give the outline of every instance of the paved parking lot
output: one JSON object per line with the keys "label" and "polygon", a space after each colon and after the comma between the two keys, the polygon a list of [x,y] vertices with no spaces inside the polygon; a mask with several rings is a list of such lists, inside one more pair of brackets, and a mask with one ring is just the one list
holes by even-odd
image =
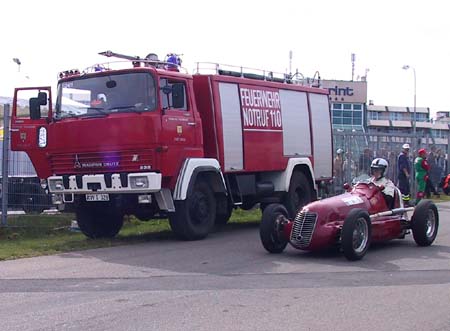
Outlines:
{"label": "paved parking lot", "polygon": [[433,246],[424,248],[415,246],[412,236],[373,247],[362,261],[349,262],[339,253],[308,253],[288,248],[282,255],[270,255],[261,247],[257,226],[228,227],[202,241],[188,242],[157,240],[138,245],[99,249],[51,256],[0,262],[0,317],[2,330],[274,330],[450,330],[450,204],[440,205],[440,232]]}

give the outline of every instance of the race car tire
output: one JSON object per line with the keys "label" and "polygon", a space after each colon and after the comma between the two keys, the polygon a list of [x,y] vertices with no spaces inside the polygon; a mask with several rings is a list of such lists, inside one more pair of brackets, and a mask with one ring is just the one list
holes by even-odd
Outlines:
{"label": "race car tire", "polygon": [[91,239],[104,238],[114,238],[119,232],[123,225],[123,214],[116,210],[109,208],[109,206],[94,202],[90,202],[79,206],[76,210],[76,217],[77,223],[82,233]]}
{"label": "race car tire", "polygon": [[344,221],[341,236],[341,244],[344,256],[351,261],[359,260],[363,258],[369,248],[371,240],[371,224],[369,214],[365,210],[359,209],[352,209]]}
{"label": "race car tire", "polygon": [[285,196],[283,200],[283,204],[286,208],[288,212],[289,217],[294,218],[296,215],[298,210],[313,200],[313,195],[311,186],[308,180],[304,174],[300,171],[293,171],[290,182],[289,189]]}
{"label": "race car tire", "polygon": [[427,246],[431,245],[434,241],[437,235],[439,226],[439,216],[436,205],[432,201],[426,200],[421,200],[415,208],[411,221],[413,236],[415,241],[418,246]]}
{"label": "race car tire", "polygon": [[213,228],[216,215],[216,200],[212,191],[209,185],[205,180],[198,179],[191,193],[185,200],[175,201],[175,212],[169,214],[169,221],[171,229],[177,238],[183,240],[199,240],[205,238]]}
{"label": "race car tire", "polygon": [[271,253],[281,253],[285,248],[288,242],[288,238],[285,238],[281,230],[282,226],[281,221],[286,218],[288,218],[288,213],[286,209],[283,205],[279,204],[270,204],[265,208],[262,216],[262,220],[260,226],[260,237],[262,244],[267,251]]}

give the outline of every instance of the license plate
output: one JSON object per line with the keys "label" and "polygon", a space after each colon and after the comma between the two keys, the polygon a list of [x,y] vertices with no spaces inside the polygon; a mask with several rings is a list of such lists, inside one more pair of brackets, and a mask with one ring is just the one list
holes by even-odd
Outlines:
{"label": "license plate", "polygon": [[86,201],[92,202],[93,201],[109,201],[109,194],[86,194]]}

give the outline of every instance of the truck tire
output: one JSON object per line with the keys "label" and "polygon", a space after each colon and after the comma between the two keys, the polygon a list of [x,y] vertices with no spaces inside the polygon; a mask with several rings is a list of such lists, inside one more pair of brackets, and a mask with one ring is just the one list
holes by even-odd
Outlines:
{"label": "truck tire", "polygon": [[280,204],[270,204],[265,208],[262,216],[262,220],[260,226],[260,238],[263,245],[266,250],[271,253],[281,253],[285,248],[288,242],[284,235],[280,230],[280,221],[284,218],[288,217],[286,208]]}
{"label": "truck tire", "polygon": [[426,200],[421,200],[415,208],[411,221],[413,236],[415,241],[418,246],[428,246],[432,244],[437,236],[439,224],[439,215],[437,209],[435,205],[432,201]]}
{"label": "truck tire", "polygon": [[169,222],[172,230],[177,237],[178,238],[184,240],[197,240],[205,238],[213,227],[216,215],[216,201],[213,193],[210,187],[205,181],[200,179],[196,182],[191,194],[184,200],[175,201],[175,212],[169,214]]}
{"label": "truck tire", "polygon": [[313,196],[312,189],[308,180],[304,174],[300,171],[294,171],[291,177],[289,189],[285,196],[283,200],[283,204],[286,208],[288,212],[289,218],[294,218],[300,208],[312,201]]}
{"label": "truck tire", "polygon": [[352,209],[345,219],[342,229],[341,237],[343,254],[348,260],[353,261],[362,259],[369,248],[371,240],[371,224],[369,214],[365,211],[361,209]]}
{"label": "truck tire", "polygon": [[224,194],[219,194],[221,195],[217,195],[216,204],[216,213],[215,224],[218,225],[225,225],[228,221],[232,214],[233,209],[232,204],[229,198]]}
{"label": "truck tire", "polygon": [[83,204],[77,207],[76,212],[76,217],[78,225],[82,233],[88,237],[93,239],[100,238],[114,238],[123,226],[123,214],[118,211],[112,210],[106,206],[102,206],[92,203],[92,205],[87,204]]}

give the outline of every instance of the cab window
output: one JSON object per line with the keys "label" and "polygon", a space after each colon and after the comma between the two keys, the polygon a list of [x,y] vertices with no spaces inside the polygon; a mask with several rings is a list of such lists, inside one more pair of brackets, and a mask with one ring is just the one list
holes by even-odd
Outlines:
{"label": "cab window", "polygon": [[187,111],[186,82],[184,81],[168,78],[160,78],[160,96],[163,110],[174,110]]}

